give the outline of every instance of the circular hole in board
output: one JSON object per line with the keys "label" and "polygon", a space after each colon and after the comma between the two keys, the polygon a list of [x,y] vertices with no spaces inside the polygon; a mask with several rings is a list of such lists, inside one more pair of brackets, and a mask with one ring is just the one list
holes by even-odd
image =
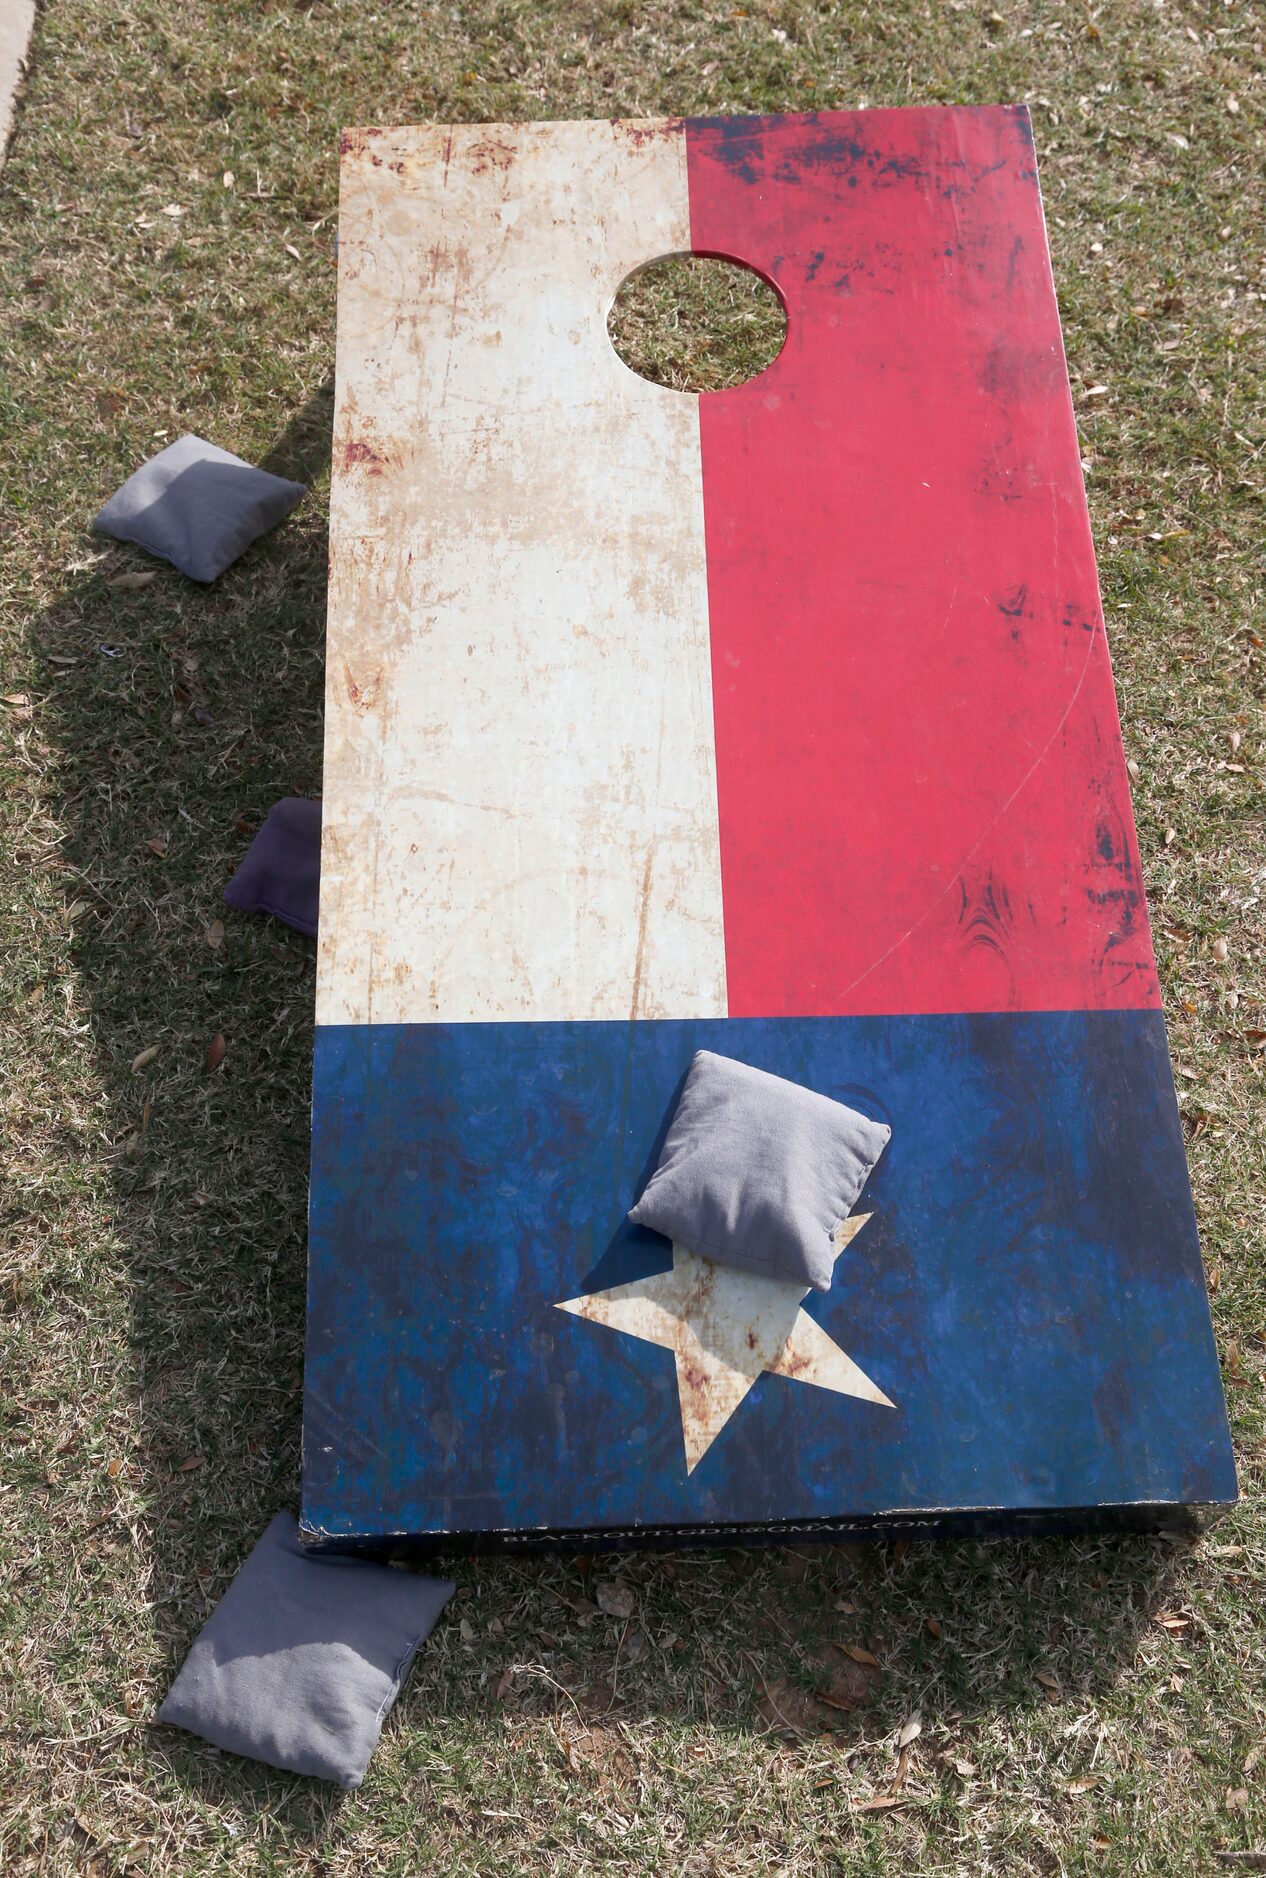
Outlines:
{"label": "circular hole in board", "polygon": [[700,255],[675,255],[639,266],[621,285],[608,315],[607,328],[612,347],[626,366],[650,382],[682,392],[703,393],[737,387],[765,371],[782,351],[787,329],[786,309],[774,287],[752,268],[732,260]]}

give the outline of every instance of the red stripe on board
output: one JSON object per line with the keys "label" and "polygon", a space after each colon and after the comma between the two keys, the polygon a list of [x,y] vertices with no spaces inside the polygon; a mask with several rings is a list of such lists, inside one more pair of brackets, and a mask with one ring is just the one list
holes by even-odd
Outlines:
{"label": "red stripe on board", "polygon": [[1151,1008],[1159,997],[1027,113],[1004,108],[919,110],[687,125],[693,246],[750,263],[777,283],[788,308],[788,343],[772,368],[743,387],[700,399],[729,1004],[732,1016]]}

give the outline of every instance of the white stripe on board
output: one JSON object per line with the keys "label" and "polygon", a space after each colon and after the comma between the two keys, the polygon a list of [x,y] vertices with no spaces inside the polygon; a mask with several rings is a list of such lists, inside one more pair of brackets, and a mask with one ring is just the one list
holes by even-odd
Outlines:
{"label": "white stripe on board", "polygon": [[726,993],[697,398],[645,383],[618,360],[606,336],[606,311],[623,278],[640,264],[690,247],[684,131],[679,126],[576,123],[348,132],[343,165],[317,1022],[324,1024],[725,1015]]}

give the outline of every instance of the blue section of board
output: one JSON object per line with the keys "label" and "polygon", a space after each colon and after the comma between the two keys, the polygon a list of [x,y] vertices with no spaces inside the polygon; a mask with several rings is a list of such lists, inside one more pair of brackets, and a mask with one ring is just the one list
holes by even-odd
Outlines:
{"label": "blue section of board", "polygon": [[[303,1514],[310,1531],[337,1538],[810,1520],[956,1508],[1057,1509],[1231,1501],[1235,1478],[1162,1020],[1157,1012],[321,1028],[316,1043]],[[833,1286],[804,1307],[897,1405],[891,1409],[764,1374],[689,1477],[670,1352],[555,1309],[558,1302],[668,1266],[668,1242],[624,1219],[652,1167],[695,1049],[716,1049],[890,1121],[893,1138],[855,1209],[874,1215],[837,1262]]]}

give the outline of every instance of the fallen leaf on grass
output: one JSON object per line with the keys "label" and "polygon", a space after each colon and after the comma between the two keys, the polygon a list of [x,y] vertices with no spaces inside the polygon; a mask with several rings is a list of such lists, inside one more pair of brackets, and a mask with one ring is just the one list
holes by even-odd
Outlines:
{"label": "fallen leaf on grass", "polygon": [[[753,1661],[762,1690],[758,1706],[761,1717],[768,1727],[783,1738],[815,1736],[822,1732],[826,1719],[823,1712],[824,1698],[821,1691],[810,1691],[791,1683],[784,1678],[775,1677],[767,1681]],[[837,1701],[825,1705],[832,1708],[840,1707],[844,1699],[842,1694]]]}
{"label": "fallen leaf on grass", "polygon": [[154,1045],[143,1049],[132,1059],[131,1068],[133,1073],[137,1072],[149,1065],[159,1054],[160,1046]]}
{"label": "fallen leaf on grass", "polygon": [[1034,1679],[1048,1692],[1059,1693],[1061,1686],[1058,1679],[1052,1671],[1045,1669],[1039,1669],[1034,1672]]}
{"label": "fallen leaf on grass", "polygon": [[858,1645],[843,1643],[837,1643],[833,1646],[840,1650],[854,1661],[865,1666],[878,1667],[878,1659],[870,1650]]}
{"label": "fallen leaf on grass", "polygon": [[140,589],[151,583],[156,577],[155,571],[151,570],[144,571],[137,570],[126,572],[109,579],[106,584],[111,590],[132,591]]}
{"label": "fallen leaf on grass", "polygon": [[903,1726],[898,1737],[898,1746],[903,1749],[919,1737],[922,1732],[922,1724],[921,1717],[917,1712],[912,1714]]}
{"label": "fallen leaf on grass", "polygon": [[890,1795],[855,1803],[851,1810],[856,1813],[863,1813],[895,1810],[910,1804],[905,1798]]}
{"label": "fallen leaf on grass", "polygon": [[164,858],[167,853],[167,844],[165,839],[160,837],[151,837],[146,840],[145,845],[150,851],[160,858]]}
{"label": "fallen leaf on grass", "polygon": [[1065,1793],[1071,1797],[1077,1797],[1090,1791],[1100,1784],[1101,1776],[1093,1774],[1073,1778],[1066,1782],[1064,1788]]}
{"label": "fallen leaf on grass", "polygon": [[959,1757],[947,1756],[946,1759],[960,1778],[967,1779],[974,1777],[978,1771],[976,1765],[964,1758]]}
{"label": "fallen leaf on grass", "polygon": [[226,1053],[226,1042],[222,1033],[216,1033],[207,1050],[206,1064],[208,1071],[214,1071],[221,1065]]}
{"label": "fallen leaf on grass", "polygon": [[1153,1614],[1153,1623],[1171,1633],[1179,1633],[1189,1628],[1192,1619],[1187,1615],[1165,1611],[1161,1611]]}
{"label": "fallen leaf on grass", "polygon": [[199,1469],[205,1464],[205,1457],[199,1453],[188,1457],[177,1465],[176,1471],[182,1473],[190,1473]]}
{"label": "fallen leaf on grass", "polygon": [[1248,1790],[1244,1788],[1227,1789],[1225,1801],[1226,1810],[1230,1812],[1241,1812],[1246,1809],[1248,1802]]}
{"label": "fallen leaf on grass", "polygon": [[648,1654],[649,1643],[644,1631],[637,1626],[629,1629],[624,1638],[622,1655],[627,1664],[636,1664]]}
{"label": "fallen leaf on grass", "polygon": [[508,1667],[501,1672],[492,1691],[494,1700],[501,1702],[505,1701],[512,1691],[514,1676],[514,1668]]}
{"label": "fallen leaf on grass", "polygon": [[942,1626],[941,1621],[933,1617],[928,1617],[924,1619],[925,1627],[930,1635],[934,1638],[939,1639],[942,1634]]}
{"label": "fallen leaf on grass", "polygon": [[636,1602],[633,1592],[625,1582],[617,1579],[599,1581],[594,1589],[599,1610],[619,1619],[627,1619],[632,1616]]}
{"label": "fallen leaf on grass", "polygon": [[222,944],[225,934],[225,925],[220,919],[214,919],[206,930],[205,936],[207,944],[213,949],[218,949]]}
{"label": "fallen leaf on grass", "polygon": [[845,1712],[851,1712],[855,1710],[857,1705],[854,1701],[834,1694],[824,1688],[818,1687],[813,1692],[815,1699],[835,1710]]}
{"label": "fallen leaf on grass", "polygon": [[0,701],[12,708],[21,710],[30,708],[31,700],[27,693],[14,693],[12,694],[4,694]]}
{"label": "fallen leaf on grass", "polygon": [[[848,1709],[863,1709],[869,1707],[875,1697],[876,1686],[881,1673],[873,1667],[854,1663],[850,1658],[846,1660],[830,1669],[826,1686],[836,1702],[832,1705]],[[819,1698],[824,1691],[818,1690]]]}
{"label": "fallen leaf on grass", "polygon": [[467,1618],[463,1617],[460,1621],[459,1630],[462,1641],[468,1643],[473,1642],[475,1635],[474,1627]]}

